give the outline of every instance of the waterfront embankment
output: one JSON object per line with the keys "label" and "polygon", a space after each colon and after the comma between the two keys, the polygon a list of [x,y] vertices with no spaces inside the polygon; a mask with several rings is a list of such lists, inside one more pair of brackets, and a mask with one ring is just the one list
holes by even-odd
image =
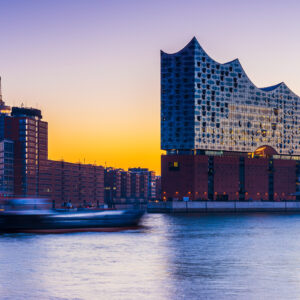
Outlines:
{"label": "waterfront embankment", "polygon": [[184,213],[188,212],[193,213],[216,213],[229,212],[233,213],[238,212],[300,212],[300,201],[283,201],[279,202],[265,201],[189,201],[185,202],[181,201],[176,201],[172,202],[152,202],[148,203],[147,210],[150,213]]}

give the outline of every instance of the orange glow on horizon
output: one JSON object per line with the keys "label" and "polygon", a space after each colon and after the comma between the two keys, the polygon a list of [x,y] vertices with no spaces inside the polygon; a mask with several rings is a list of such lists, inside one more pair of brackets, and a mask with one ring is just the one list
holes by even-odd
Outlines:
{"label": "orange glow on horizon", "polygon": [[[113,116],[111,109],[107,115],[103,114],[97,116],[97,110],[89,109],[88,112],[84,110],[74,115],[69,115],[66,122],[64,112],[54,112],[47,114],[42,112],[44,116],[43,119],[48,122],[48,155],[49,159],[94,164],[110,167],[127,169],[131,167],[141,167],[156,171],[156,175],[160,175],[160,155],[164,152],[160,148],[159,110],[157,106],[157,111],[154,119],[140,115],[127,117],[119,111]],[[159,104],[159,97],[155,103]],[[136,113],[133,110],[131,114]]]}

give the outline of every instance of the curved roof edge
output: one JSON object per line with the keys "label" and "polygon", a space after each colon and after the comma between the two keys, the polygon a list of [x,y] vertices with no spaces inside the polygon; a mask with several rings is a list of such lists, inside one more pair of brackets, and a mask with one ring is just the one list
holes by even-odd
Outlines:
{"label": "curved roof edge", "polygon": [[198,46],[202,48],[199,43],[195,36],[191,39],[192,40],[185,45],[187,46],[185,46],[181,49],[178,51],[172,53],[168,53],[162,50],[160,50],[161,52],[162,53],[166,55],[175,55],[180,53],[181,52],[182,52],[192,44],[194,43],[200,45]]}
{"label": "curved roof edge", "polygon": [[204,54],[208,56],[211,60],[220,65],[227,65],[231,64],[235,62],[239,64],[242,70],[246,76],[249,81],[258,89],[265,92],[270,92],[275,91],[278,87],[283,86],[296,96],[299,97],[299,96],[294,93],[284,82],[280,82],[280,83],[274,85],[261,88],[257,87],[247,75],[238,58],[234,59],[231,61],[224,63],[220,63],[209,56],[206,52],[201,46],[196,37],[194,36],[187,44],[186,46],[185,46],[180,50],[176,52],[172,53],[168,53],[162,50],[161,49],[161,54],[170,55],[174,55],[178,54],[182,52],[191,45],[194,44],[198,46],[204,53]]}
{"label": "curved roof edge", "polygon": [[267,92],[275,90],[276,88],[285,83],[282,82],[280,83],[275,85],[262,88],[259,88],[262,90]]}

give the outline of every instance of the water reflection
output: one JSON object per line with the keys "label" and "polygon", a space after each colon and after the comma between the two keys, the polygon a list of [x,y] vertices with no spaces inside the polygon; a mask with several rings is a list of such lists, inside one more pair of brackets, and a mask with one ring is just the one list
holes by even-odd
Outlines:
{"label": "water reflection", "polygon": [[298,237],[300,230],[300,215],[164,215],[155,214],[144,217],[145,227],[137,230],[114,233],[83,233],[59,235],[31,235],[17,234],[0,236],[0,280],[1,298],[17,299],[32,298],[51,299],[166,299],[293,299],[297,298],[300,291],[300,241]]}
{"label": "water reflection", "polygon": [[[172,249],[168,265],[173,266],[173,275],[175,284],[173,298],[178,299],[191,298],[196,299],[200,297],[206,299],[262,299],[274,297],[278,299],[295,299],[296,295],[300,290],[299,280],[295,280],[300,274],[299,268],[294,268],[295,264],[299,266],[299,257],[300,243],[293,238],[294,233],[300,232],[300,216],[276,215],[261,215],[213,215],[209,216],[193,215],[183,215],[173,217],[173,233],[169,240],[169,248]],[[299,249],[291,252],[291,248]]]}

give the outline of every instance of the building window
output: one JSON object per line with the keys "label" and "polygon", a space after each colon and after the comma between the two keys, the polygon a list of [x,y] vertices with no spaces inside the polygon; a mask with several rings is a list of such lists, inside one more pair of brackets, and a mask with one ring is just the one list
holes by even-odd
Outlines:
{"label": "building window", "polygon": [[178,161],[173,161],[175,162],[169,162],[168,167],[169,167],[169,171],[179,171],[180,168],[179,163]]}

